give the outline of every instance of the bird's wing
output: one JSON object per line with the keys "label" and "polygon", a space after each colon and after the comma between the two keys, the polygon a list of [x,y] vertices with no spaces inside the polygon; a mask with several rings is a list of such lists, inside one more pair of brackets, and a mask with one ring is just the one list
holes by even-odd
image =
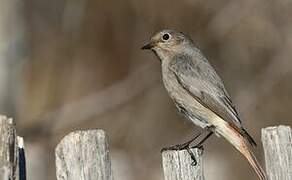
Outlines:
{"label": "bird's wing", "polygon": [[183,55],[176,56],[170,64],[169,68],[175,75],[178,81],[187,92],[204,106],[212,111],[239,131],[249,142],[253,146],[257,146],[254,140],[242,126],[242,123],[236,110],[224,86],[222,81],[213,68],[204,56],[198,53],[196,57],[192,57]]}
{"label": "bird's wing", "polygon": [[[201,59],[200,61],[195,61],[192,57],[184,55],[175,56],[169,67],[170,69],[175,75],[179,83],[198,101],[204,106],[211,110],[217,115],[223,119],[238,127],[238,128],[242,128],[241,122],[237,112],[228,94],[223,85],[222,81],[211,66],[206,59]],[[198,57],[203,58],[203,56]]]}

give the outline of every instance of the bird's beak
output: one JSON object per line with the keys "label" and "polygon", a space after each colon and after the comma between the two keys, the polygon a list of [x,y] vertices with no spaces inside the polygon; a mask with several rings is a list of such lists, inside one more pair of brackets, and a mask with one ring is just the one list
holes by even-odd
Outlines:
{"label": "bird's beak", "polygon": [[154,45],[153,41],[151,41],[145,45],[141,48],[143,50],[148,49],[152,49],[153,48],[155,44]]}

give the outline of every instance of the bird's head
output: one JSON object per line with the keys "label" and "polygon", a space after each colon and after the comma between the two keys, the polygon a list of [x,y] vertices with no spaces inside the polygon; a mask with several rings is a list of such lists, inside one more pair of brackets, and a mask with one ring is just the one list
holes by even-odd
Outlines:
{"label": "bird's head", "polygon": [[153,35],[150,40],[146,45],[141,48],[144,49],[148,49],[152,50],[161,58],[162,58],[167,55],[170,55],[179,53],[183,53],[189,49],[193,46],[193,43],[191,39],[184,34],[180,32],[173,30],[167,29],[159,32]]}

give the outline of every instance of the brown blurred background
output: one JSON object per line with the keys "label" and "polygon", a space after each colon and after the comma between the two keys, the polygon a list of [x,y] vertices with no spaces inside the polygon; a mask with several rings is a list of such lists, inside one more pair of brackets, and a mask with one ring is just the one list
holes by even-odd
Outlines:
{"label": "brown blurred background", "polygon": [[[153,33],[163,28],[173,28],[189,34],[205,54],[222,78],[237,107],[246,127],[255,138],[259,145],[256,153],[263,163],[260,139],[261,128],[278,124],[291,125],[292,95],[292,22],[292,0],[248,0],[242,1],[220,0],[184,0],[180,1],[134,0],[115,1],[97,0],[0,0],[0,113],[16,118],[19,134],[25,138],[28,156],[28,180],[55,180],[54,148],[64,135],[71,131],[79,129],[103,128],[109,136],[111,154],[116,180],[163,180],[160,152],[162,147],[184,142],[199,129],[178,115],[161,82],[159,60],[150,52],[141,51],[140,47],[146,42]],[[233,180],[256,179],[255,174],[242,156],[224,140],[214,136],[205,145],[205,172],[207,180]]]}

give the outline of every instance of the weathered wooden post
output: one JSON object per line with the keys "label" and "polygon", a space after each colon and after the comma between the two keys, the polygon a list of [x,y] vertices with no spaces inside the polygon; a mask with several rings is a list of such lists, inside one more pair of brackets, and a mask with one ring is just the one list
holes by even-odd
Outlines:
{"label": "weathered wooden post", "polygon": [[71,133],[64,137],[57,147],[55,152],[56,156],[56,172],[58,180],[113,180],[109,151],[107,140],[104,130],[88,130],[86,131],[76,131]]}
{"label": "weathered wooden post", "polygon": [[264,149],[266,169],[269,180],[292,180],[292,132],[290,127],[288,126],[278,126],[274,127],[270,127],[263,129],[262,130],[262,141]]}
{"label": "weathered wooden post", "polygon": [[13,180],[17,179],[20,180],[25,180],[26,178],[25,160],[24,151],[23,138],[16,135],[16,131],[15,126],[12,119],[0,115],[0,180]]}
{"label": "weathered wooden post", "polygon": [[8,119],[8,118],[4,116],[0,116],[0,180],[12,180],[16,178],[17,160],[17,139],[15,127],[12,119]]}
{"label": "weathered wooden post", "polygon": [[162,159],[164,174],[165,180],[205,180],[204,176],[202,158],[202,150],[194,148],[195,149],[190,149],[193,153],[194,154],[197,161],[197,165],[191,165],[193,164],[193,160],[192,160],[190,155],[187,150],[183,150],[177,151],[173,150],[169,151],[163,151],[162,154]]}

